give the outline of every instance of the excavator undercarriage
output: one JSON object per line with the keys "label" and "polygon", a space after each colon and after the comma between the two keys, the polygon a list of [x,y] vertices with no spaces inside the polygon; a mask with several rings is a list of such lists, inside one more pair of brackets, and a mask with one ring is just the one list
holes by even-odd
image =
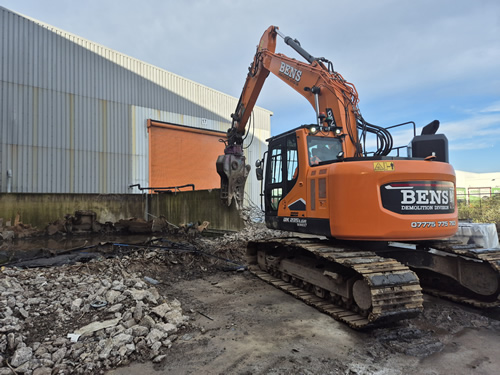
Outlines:
{"label": "excavator undercarriage", "polygon": [[409,268],[394,260],[381,257],[373,252],[360,250],[353,247],[336,245],[326,240],[295,238],[283,238],[270,240],[254,241],[249,243],[247,253],[250,270],[261,278],[295,296],[309,304],[354,328],[363,328],[375,322],[380,322],[388,319],[392,321],[414,316],[422,310],[422,295],[418,277]]}
{"label": "excavator undercarriage", "polygon": [[363,250],[354,245],[312,238],[292,237],[254,241],[248,243],[247,254],[250,271],[260,278],[353,328],[360,329],[416,316],[423,308],[423,291],[459,302],[478,307],[499,307],[500,249],[469,249],[443,241],[436,241],[423,245],[391,243],[386,247],[375,251]]}

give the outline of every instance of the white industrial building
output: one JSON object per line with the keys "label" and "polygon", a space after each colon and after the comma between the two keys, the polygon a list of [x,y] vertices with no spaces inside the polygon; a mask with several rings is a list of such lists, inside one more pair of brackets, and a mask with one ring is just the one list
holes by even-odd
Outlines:
{"label": "white industrial building", "polygon": [[456,170],[456,175],[457,199],[460,200],[473,201],[488,198],[494,195],[500,195],[500,172],[484,173],[476,173],[460,171]]}
{"label": "white industrial building", "polygon": [[[59,29],[0,7],[0,192],[25,193],[89,193],[108,194],[139,193],[139,189],[128,187],[135,184],[147,187],[154,181],[171,186],[194,179],[198,170],[211,170],[211,185],[197,187],[202,189],[217,187],[218,179],[213,156],[199,157],[187,134],[213,150],[223,150],[223,144],[219,142],[231,124],[231,114],[236,108],[238,99]],[[253,142],[246,151],[248,163],[253,166],[266,150],[265,141],[270,135],[270,111],[256,107],[254,111]],[[247,192],[255,204],[259,202],[260,184],[252,173],[247,182]],[[182,143],[174,140],[175,151],[153,141],[153,132],[163,139],[183,139]],[[168,179],[177,175],[175,182]]]}

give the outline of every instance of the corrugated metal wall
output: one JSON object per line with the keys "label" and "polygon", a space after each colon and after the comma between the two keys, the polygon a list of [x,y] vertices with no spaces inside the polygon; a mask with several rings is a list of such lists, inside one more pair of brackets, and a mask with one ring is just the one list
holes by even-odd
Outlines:
{"label": "corrugated metal wall", "polygon": [[[150,119],[184,125],[224,131],[230,126],[230,115],[236,107],[237,99],[79,37],[0,7],[0,191],[47,193],[121,193],[138,192],[127,187],[132,184],[148,185],[148,143],[146,121]],[[264,141],[270,134],[270,112],[256,107],[254,140],[247,152],[251,166],[265,151]],[[260,186],[252,173],[246,188],[252,200],[258,203]]]}

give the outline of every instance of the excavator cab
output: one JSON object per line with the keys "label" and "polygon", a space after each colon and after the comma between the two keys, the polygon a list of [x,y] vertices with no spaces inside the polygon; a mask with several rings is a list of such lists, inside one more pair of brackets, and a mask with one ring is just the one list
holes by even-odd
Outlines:
{"label": "excavator cab", "polygon": [[[305,162],[310,166],[323,165],[342,160],[344,155],[341,139],[330,136],[325,133],[318,133],[317,125],[304,125],[296,129],[268,139],[268,149],[262,160],[258,162],[256,171],[257,179],[264,180],[264,210],[267,215],[273,216],[277,215],[279,201],[290,192],[295,185],[300,171],[300,165]],[[291,208],[301,208],[301,200]],[[306,138],[306,143],[298,145],[297,141]],[[265,159],[265,173],[263,168]]]}

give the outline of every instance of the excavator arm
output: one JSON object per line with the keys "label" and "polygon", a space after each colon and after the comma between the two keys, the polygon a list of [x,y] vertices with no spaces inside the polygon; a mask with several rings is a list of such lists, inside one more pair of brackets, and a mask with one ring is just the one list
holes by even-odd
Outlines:
{"label": "excavator arm", "polygon": [[[354,85],[348,82],[338,73],[334,71],[331,62],[323,58],[315,58],[302,48],[298,41],[283,35],[276,26],[270,26],[264,33],[257,48],[253,61],[250,66],[248,75],[235,111],[232,115],[232,125],[227,134],[227,141],[224,155],[219,156],[216,164],[218,172],[221,178],[221,200],[228,205],[235,199],[238,208],[242,207],[244,192],[244,187],[250,166],[246,164],[243,149],[243,142],[248,121],[264,83],[269,74],[272,73],[283,81],[305,98],[314,108],[316,115],[315,124],[318,130],[326,129],[333,130],[338,138],[342,140],[344,157],[352,157],[361,156],[361,149],[357,129],[365,126],[357,106],[358,102],[358,95]],[[302,62],[288,57],[275,51],[278,36],[282,37],[286,43],[304,58],[308,62]]]}
{"label": "excavator arm", "polygon": [[249,119],[263,85],[266,79],[269,74],[269,70],[264,67],[261,60],[261,53],[265,50],[274,52],[276,45],[276,33],[272,25],[266,31],[262,37],[251,65],[241,94],[235,111],[232,115],[232,125],[227,132],[227,141],[224,154],[219,156],[216,163],[217,171],[221,179],[221,186],[220,197],[222,202],[230,206],[234,198],[236,204],[238,209],[242,209],[244,194],[244,188],[248,174],[250,170],[250,166],[246,164],[246,160],[243,150],[243,143],[246,125]]}
{"label": "excavator arm", "polygon": [[249,72],[246,79],[236,110],[232,115],[233,122],[230,130],[241,136],[245,133],[245,129],[251,114],[264,83],[269,74],[269,71],[262,61],[262,53],[265,51],[272,54],[274,53],[276,46],[277,35],[275,31],[275,27],[270,26],[263,35],[258,46],[254,59],[249,68]]}

